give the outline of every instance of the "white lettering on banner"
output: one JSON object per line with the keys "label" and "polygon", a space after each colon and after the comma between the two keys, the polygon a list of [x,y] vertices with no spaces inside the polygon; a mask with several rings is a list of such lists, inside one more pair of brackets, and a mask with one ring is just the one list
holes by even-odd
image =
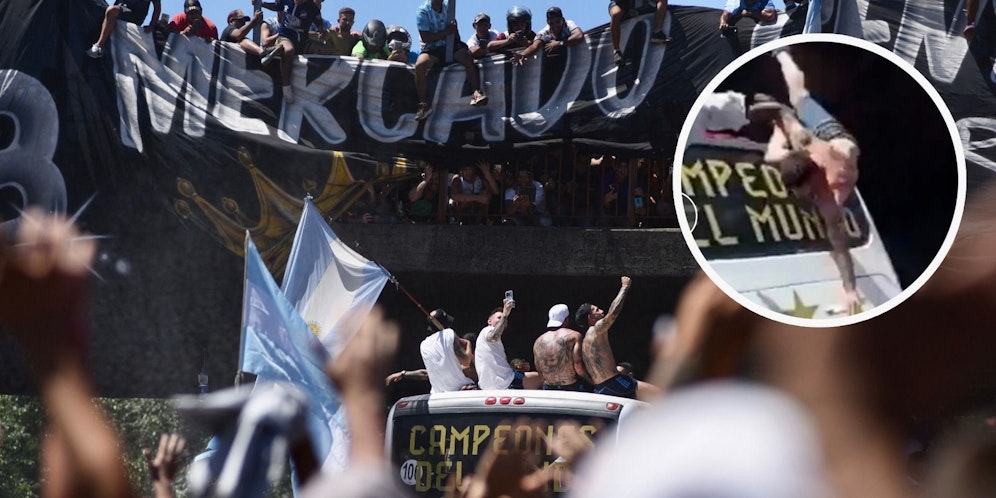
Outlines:
{"label": "white lettering on banner", "polygon": [[140,152],[144,152],[144,145],[138,120],[138,91],[140,83],[144,89],[144,97],[152,128],[157,132],[165,134],[170,132],[179,92],[184,87],[183,78],[165,68],[156,57],[151,36],[139,30],[132,24],[119,21],[119,26],[111,40],[113,44],[114,73],[117,89],[118,109],[121,123],[120,132],[123,145],[135,148]]}
{"label": "white lettering on banner", "polygon": [[[971,162],[996,172],[996,162],[980,153],[981,151],[992,150],[996,149],[996,136],[992,136],[996,131],[996,119],[984,117],[971,117],[958,120],[956,124],[960,138],[964,145],[966,161]],[[971,141],[971,133],[973,130],[980,131],[985,131],[989,138],[976,141]]]}
{"label": "white lettering on banner", "polygon": [[[460,64],[441,68],[432,93],[434,110],[421,132],[426,141],[445,142],[450,138],[454,122],[477,121],[484,141],[505,141],[508,125],[528,137],[542,136],[567,114],[593,104],[577,101],[589,80],[596,86],[592,90],[599,110],[611,117],[622,117],[634,113],[655,84],[665,52],[664,46],[649,43],[653,16],[649,14],[624,22],[624,36],[632,35],[637,22],[645,25],[641,36],[628,42],[644,44],[639,73],[625,98],[618,98],[608,32],[569,50],[564,70],[549,100],[541,103],[543,64],[537,60],[518,68],[504,60],[486,59],[477,63],[490,101],[486,106],[469,107],[470,93],[464,94],[466,72]],[[242,106],[273,98],[276,81],[265,71],[245,68],[245,53],[235,45],[170,34],[160,62],[156,55],[151,36],[132,24],[121,21],[119,34],[112,38],[122,143],[143,152],[144,148],[138,111],[140,102],[147,109],[153,131],[164,134],[170,133],[179,104],[183,100],[183,131],[191,137],[204,137],[208,113],[228,129],[256,134],[273,133],[264,120],[244,116]],[[382,61],[364,61],[361,72],[359,59],[314,55],[310,60],[300,57],[293,64],[291,80],[295,102],[288,104],[281,99],[276,135],[283,140],[297,144],[305,118],[328,145],[346,142],[346,133],[326,104],[358,78],[357,104],[359,124],[372,139],[387,143],[414,137],[419,131],[412,113],[403,114],[392,128],[385,125],[383,91],[392,64]],[[511,79],[516,91],[507,92],[505,71],[516,70]],[[514,94],[509,119],[506,115],[508,93]]]}
{"label": "white lettering on banner", "polygon": [[367,135],[376,140],[387,143],[400,141],[414,134],[417,128],[417,123],[410,114],[400,118],[394,127],[388,128],[384,121],[384,107],[383,90],[388,73],[391,68],[405,67],[409,76],[411,72],[407,65],[379,60],[365,60],[360,65],[358,87],[363,88],[370,88],[381,89],[381,91],[365,92],[358,92],[358,100],[357,104],[359,121]]}
{"label": "white lettering on banner", "polygon": [[752,49],[765,43],[779,39],[783,36],[783,29],[789,20],[789,16],[785,15],[778,15],[774,23],[757,23],[751,33],[751,38],[750,45]]}
{"label": "white lettering on banner", "polygon": [[[660,69],[666,51],[665,44],[649,43],[649,37],[653,30],[652,15],[648,14],[623,22],[621,29],[621,44],[620,49],[624,51],[627,44],[632,43],[643,44],[645,49],[642,53],[642,59],[639,63],[639,74],[625,99],[618,98],[616,80],[618,69],[612,60],[613,50],[610,30],[605,30],[596,44],[594,63],[591,73],[591,82],[593,94],[599,108],[609,118],[621,118],[633,113],[638,105],[642,103],[655,83],[657,74]],[[637,24],[644,24],[644,36],[639,39],[632,39],[632,31]],[[664,28],[669,31],[672,16],[667,15]]]}
{"label": "white lettering on banner", "polygon": [[300,136],[300,128],[305,116],[321,137],[330,144],[343,143],[347,138],[346,134],[324,104],[349,84],[359,62],[352,58],[353,64],[342,58],[328,58],[332,65],[320,76],[307,82],[308,65],[302,61],[295,61],[292,68],[291,77],[294,94],[294,102],[289,104],[284,100],[278,128],[280,138],[296,144]]}
{"label": "white lettering on banner", "polygon": [[[461,64],[452,64],[442,69],[436,85],[432,103],[433,111],[426,124],[423,133],[425,140],[441,143],[448,142],[453,122],[479,119],[484,140],[499,141],[504,139],[503,120],[505,109],[504,84],[500,85],[502,91],[493,91],[488,93],[489,101],[487,105],[475,107],[469,105],[471,95],[463,93],[466,72]],[[504,81],[504,75],[493,75],[486,71],[479,75],[480,81]],[[486,65],[484,67],[493,69],[498,66]]]}
{"label": "white lettering on banner", "polygon": [[861,19],[861,37],[870,42],[885,45],[889,43],[892,39],[892,33],[888,22],[884,20],[867,20],[869,4],[868,0],[857,0],[859,15],[859,19]]}
{"label": "white lettering on banner", "polygon": [[207,97],[210,91],[212,82],[211,69],[215,59],[213,45],[198,37],[172,36],[170,45],[164,50],[163,55],[166,71],[180,76],[184,81],[187,89],[183,124],[184,132],[191,137],[202,137],[204,133],[208,106]]}
{"label": "white lettering on banner", "polygon": [[957,76],[968,49],[968,44],[961,34],[965,24],[965,18],[960,9],[956,10],[956,19],[951,21],[949,26],[944,14],[945,10],[944,2],[936,0],[907,0],[904,6],[893,51],[910,64],[914,64],[918,55],[921,51],[921,47],[925,48],[930,79],[950,84]]}
{"label": "white lettering on banner", "polygon": [[523,66],[512,66],[512,98],[511,123],[513,127],[525,136],[534,137],[540,136],[548,130],[568,112],[580,93],[585,83],[585,76],[591,67],[591,51],[586,44],[580,44],[568,49],[563,57],[567,57],[564,72],[559,78],[557,87],[547,102],[539,103],[542,85],[536,83],[542,79],[545,56],[541,54],[537,59],[528,61]]}
{"label": "white lettering on banner", "polygon": [[243,116],[241,107],[245,102],[273,97],[273,86],[271,80],[266,74],[260,71],[246,69],[245,60],[248,56],[233,44],[220,44],[222,52],[221,59],[228,62],[220,65],[218,76],[218,89],[228,89],[217,91],[215,101],[211,107],[212,113],[226,126],[236,131],[264,135],[269,133],[267,126],[262,120]]}

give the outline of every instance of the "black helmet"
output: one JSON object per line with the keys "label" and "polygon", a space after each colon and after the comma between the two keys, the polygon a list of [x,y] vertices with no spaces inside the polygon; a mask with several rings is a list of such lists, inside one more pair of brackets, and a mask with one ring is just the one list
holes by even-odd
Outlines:
{"label": "black helmet", "polygon": [[525,31],[531,31],[531,11],[527,8],[516,5],[509,9],[506,14],[507,24],[507,28],[509,32],[513,32],[512,25],[515,23],[523,22],[526,24]]}
{"label": "black helmet", "polygon": [[412,42],[411,36],[404,27],[397,25],[391,25],[387,27],[387,43],[396,40],[401,41],[404,50],[410,50]]}
{"label": "black helmet", "polygon": [[368,22],[362,32],[362,38],[364,43],[368,50],[372,47],[378,49],[378,50],[383,48],[387,39],[387,30],[382,21],[374,19]]}

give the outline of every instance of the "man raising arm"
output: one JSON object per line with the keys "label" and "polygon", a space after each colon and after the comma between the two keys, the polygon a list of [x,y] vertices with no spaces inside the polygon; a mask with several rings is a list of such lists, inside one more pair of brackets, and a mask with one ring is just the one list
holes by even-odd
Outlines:
{"label": "man raising arm", "polygon": [[619,374],[616,368],[616,362],[609,342],[608,331],[616,320],[628,293],[631,282],[630,277],[624,275],[621,279],[621,287],[607,312],[589,303],[582,304],[576,312],[575,319],[578,324],[588,327],[582,342],[582,355],[585,367],[591,377],[595,393],[612,395],[636,399],[637,381],[627,376]]}

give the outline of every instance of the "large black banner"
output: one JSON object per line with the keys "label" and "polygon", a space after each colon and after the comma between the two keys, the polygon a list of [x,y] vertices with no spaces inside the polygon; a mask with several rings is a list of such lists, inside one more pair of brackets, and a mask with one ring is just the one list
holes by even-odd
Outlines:
{"label": "large black banner", "polygon": [[[429,86],[435,112],[424,122],[415,122],[416,101],[412,68],[403,64],[332,57],[310,57],[296,62],[292,77],[296,100],[288,105],[281,97],[278,65],[265,68],[234,45],[170,35],[161,46],[134,25],[119,24],[104,59],[88,59],[83,52],[96,37],[107,4],[98,0],[0,1],[0,212],[9,231],[23,205],[30,203],[79,213],[83,229],[104,237],[96,266],[93,362],[100,390],[108,395],[157,395],[193,390],[192,381],[201,367],[226,380],[234,370],[242,296],[242,238],[248,229],[273,272],[281,273],[304,195],[311,194],[324,214],[333,218],[362,193],[360,186],[418,174],[422,160],[454,168],[485,156],[494,160],[513,157],[521,147],[578,141],[667,159],[673,155],[678,132],[694,100],[711,78],[741,53],[772,39],[802,33],[805,11],[780,16],[774,24],[753,26],[745,19],[736,38],[717,35],[718,10],[671,5],[670,45],[649,44],[652,13],[626,21],[622,31],[628,64],[615,67],[607,25],[588,31],[585,42],[558,57],[539,57],[517,67],[501,56],[478,62],[490,104],[471,108],[463,67],[453,66],[430,73]],[[862,37],[885,46],[915,66],[936,86],[956,119],[965,146],[971,182],[982,181],[996,165],[996,99],[990,61],[974,57],[961,33],[965,20],[958,0],[822,1],[822,30]],[[29,386],[17,348],[4,337],[0,344],[0,392],[24,392]]]}

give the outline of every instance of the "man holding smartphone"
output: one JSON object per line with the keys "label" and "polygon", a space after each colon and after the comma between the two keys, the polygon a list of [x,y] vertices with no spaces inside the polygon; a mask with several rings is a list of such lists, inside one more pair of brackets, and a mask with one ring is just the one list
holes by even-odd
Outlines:
{"label": "man holding smartphone", "polygon": [[481,389],[533,389],[541,387],[542,380],[538,372],[522,372],[514,369],[509,365],[502,340],[502,335],[507,328],[508,317],[515,306],[513,293],[510,289],[505,294],[502,307],[492,311],[487,320],[487,324],[478,334],[475,352],[475,360],[478,376],[478,384]]}

